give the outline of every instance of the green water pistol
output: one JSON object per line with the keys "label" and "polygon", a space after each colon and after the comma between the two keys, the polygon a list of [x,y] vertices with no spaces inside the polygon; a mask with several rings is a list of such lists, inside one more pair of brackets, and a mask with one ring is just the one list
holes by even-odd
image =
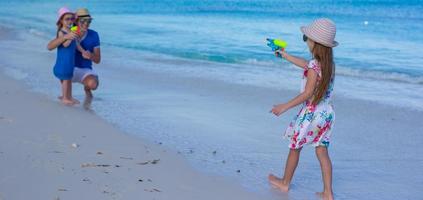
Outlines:
{"label": "green water pistol", "polygon": [[[279,39],[274,39],[269,38],[265,39],[267,40],[267,46],[269,46],[272,50],[273,51],[281,50],[284,51],[288,44],[287,42]],[[282,57],[280,56],[282,55],[278,54],[279,57]]]}

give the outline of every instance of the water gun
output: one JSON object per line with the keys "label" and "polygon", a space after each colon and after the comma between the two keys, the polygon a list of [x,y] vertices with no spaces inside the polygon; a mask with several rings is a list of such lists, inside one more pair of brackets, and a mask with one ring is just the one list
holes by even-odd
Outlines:
{"label": "water gun", "polygon": [[[274,39],[268,38],[266,39],[268,43],[267,42],[267,46],[269,46],[272,50],[273,51],[281,50],[284,51],[288,44],[287,42],[279,39]],[[279,57],[282,57],[280,56],[282,55],[278,54]]]}
{"label": "water gun", "polygon": [[79,26],[72,26],[70,30],[75,33],[79,36],[81,36],[81,31]]}

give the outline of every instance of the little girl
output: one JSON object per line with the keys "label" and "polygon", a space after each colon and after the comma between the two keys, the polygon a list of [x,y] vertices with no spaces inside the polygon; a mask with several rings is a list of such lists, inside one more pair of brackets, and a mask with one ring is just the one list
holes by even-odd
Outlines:
{"label": "little girl", "polygon": [[71,80],[72,80],[75,62],[75,52],[77,45],[75,34],[71,34],[70,28],[75,20],[74,12],[73,14],[67,7],[63,7],[59,9],[58,14],[57,29],[58,27],[56,38],[63,38],[62,42],[57,48],[57,56],[53,71],[55,76],[60,80],[62,88],[62,96],[58,98],[60,98],[63,104],[68,105],[72,105],[77,104],[80,102],[72,97],[72,85]]}
{"label": "little girl", "polygon": [[284,51],[277,51],[276,54],[280,54],[285,59],[304,70],[302,90],[300,94],[288,102],[283,104],[275,105],[271,111],[277,117],[289,109],[302,103],[302,107],[300,111],[289,125],[285,132],[285,137],[291,141],[289,145],[290,151],[286,163],[284,174],[282,178],[278,178],[271,173],[268,178],[270,183],[275,187],[285,192],[289,190],[290,184],[299,160],[300,151],[304,145],[309,144],[315,147],[316,152],[321,168],[323,177],[323,192],[317,193],[324,199],[333,199],[332,182],[332,166],[327,149],[330,141],[331,131],[335,116],[331,100],[335,68],[332,48],[338,45],[335,40],[336,29],[335,24],[329,19],[322,18],[316,20],[309,25],[301,28],[304,42],[306,42],[313,57],[309,62],[301,58],[292,56]]}

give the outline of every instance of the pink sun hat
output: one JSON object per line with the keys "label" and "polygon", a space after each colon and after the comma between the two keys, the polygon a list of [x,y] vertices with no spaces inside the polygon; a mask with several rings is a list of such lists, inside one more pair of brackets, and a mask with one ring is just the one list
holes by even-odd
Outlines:
{"label": "pink sun hat", "polygon": [[58,16],[57,21],[59,21],[62,16],[69,13],[74,14],[73,12],[66,7],[62,7],[58,10],[58,14],[57,12]]}
{"label": "pink sun hat", "polygon": [[319,18],[310,24],[306,26],[303,26],[300,28],[301,32],[309,38],[316,42],[321,44],[327,47],[336,47],[339,43],[335,41],[336,29],[335,23],[329,19],[325,18]]}

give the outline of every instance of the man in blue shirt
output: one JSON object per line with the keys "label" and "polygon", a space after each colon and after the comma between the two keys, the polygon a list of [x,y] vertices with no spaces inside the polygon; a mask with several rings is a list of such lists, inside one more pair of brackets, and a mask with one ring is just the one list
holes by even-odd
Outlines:
{"label": "man in blue shirt", "polygon": [[87,103],[91,102],[92,96],[92,90],[96,90],[99,84],[98,74],[93,70],[92,66],[92,62],[97,64],[101,62],[100,44],[100,40],[97,32],[88,28],[92,20],[88,10],[86,8],[82,8],[77,10],[76,14],[77,16],[77,20],[76,22],[80,29],[79,33],[72,32],[65,35],[61,37],[57,37],[49,42],[47,48],[50,50],[57,48],[65,40],[70,40],[80,36],[80,44],[84,50],[82,53],[76,49],[75,58],[75,66],[73,75],[72,82],[78,82],[84,85],[84,89],[87,97],[88,102]]}
{"label": "man in blue shirt", "polygon": [[98,74],[93,70],[92,66],[92,62],[98,64],[101,60],[100,45],[100,41],[98,33],[96,31],[89,29],[90,23],[92,22],[92,18],[86,8],[81,8],[76,11],[76,17],[77,15],[76,23],[80,29],[80,46],[86,51],[82,52],[76,51],[75,58],[75,67],[72,82],[78,82],[84,85],[84,89],[87,97],[92,99],[92,90],[96,90],[99,84]]}

